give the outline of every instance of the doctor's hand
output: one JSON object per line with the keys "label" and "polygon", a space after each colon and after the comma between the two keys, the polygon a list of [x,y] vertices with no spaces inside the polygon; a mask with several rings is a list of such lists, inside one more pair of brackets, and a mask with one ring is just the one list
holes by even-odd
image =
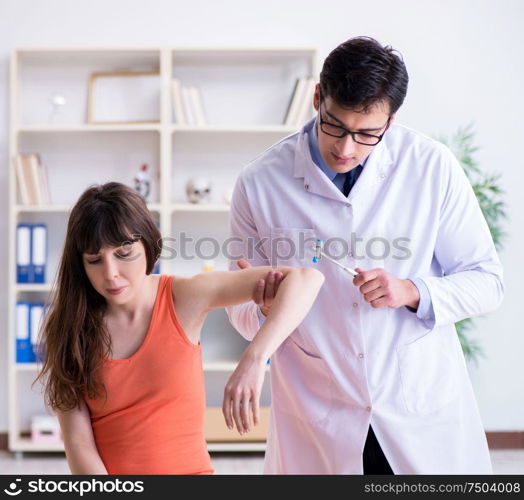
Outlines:
{"label": "doctor's hand", "polygon": [[[267,316],[284,275],[279,272],[270,271],[267,275],[265,280],[263,279],[258,281],[253,300],[259,307],[263,315]],[[244,259],[237,260],[237,266],[242,269],[244,269],[252,267],[248,261]]]}
{"label": "doctor's hand", "polygon": [[259,404],[261,391],[264,379],[267,360],[261,358],[252,352],[248,346],[241,357],[236,369],[230,377],[225,387],[222,411],[224,416],[227,427],[232,430],[236,424],[238,432],[242,435],[251,430],[251,414],[253,424],[258,425],[260,418]]}
{"label": "doctor's hand", "polygon": [[396,308],[404,306],[409,306],[415,309],[418,308],[420,297],[417,287],[410,280],[397,278],[381,268],[365,271],[357,267],[356,270],[359,274],[353,278],[353,284],[359,287],[360,291],[363,295],[365,301],[375,308],[385,307]]}

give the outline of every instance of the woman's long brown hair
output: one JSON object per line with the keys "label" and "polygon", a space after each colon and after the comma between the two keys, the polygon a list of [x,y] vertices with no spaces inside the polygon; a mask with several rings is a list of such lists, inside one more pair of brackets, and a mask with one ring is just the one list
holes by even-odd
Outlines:
{"label": "woman's long brown hair", "polygon": [[84,268],[83,253],[96,254],[102,247],[119,247],[127,243],[140,239],[144,245],[147,263],[146,274],[150,275],[162,249],[161,235],[145,203],[138,193],[131,188],[119,183],[112,182],[101,185],[92,186],[83,193],[70,213],[64,247],[49,304],[49,308],[43,322],[40,345],[43,366],[34,383],[40,380],[44,385],[45,403],[53,409],[68,410],[77,407],[84,396],[94,399],[106,392],[100,372],[104,357],[111,354],[111,342],[104,320],[107,304],[104,298],[92,287]]}

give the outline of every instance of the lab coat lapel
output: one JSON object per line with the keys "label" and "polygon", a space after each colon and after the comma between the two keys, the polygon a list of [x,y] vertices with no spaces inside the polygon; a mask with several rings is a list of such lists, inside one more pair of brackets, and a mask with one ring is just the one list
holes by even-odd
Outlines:
{"label": "lab coat lapel", "polygon": [[389,150],[383,140],[376,146],[370,154],[360,175],[357,181],[351,190],[348,196],[348,200],[350,203],[355,199],[369,192],[370,189],[386,179],[390,165],[392,164],[392,158]]}
{"label": "lab coat lapel", "polygon": [[304,185],[304,189],[310,193],[344,203],[347,203],[347,199],[336,186],[313,161],[310,153],[307,134],[303,128],[298,139],[294,162],[294,177],[303,179]]}

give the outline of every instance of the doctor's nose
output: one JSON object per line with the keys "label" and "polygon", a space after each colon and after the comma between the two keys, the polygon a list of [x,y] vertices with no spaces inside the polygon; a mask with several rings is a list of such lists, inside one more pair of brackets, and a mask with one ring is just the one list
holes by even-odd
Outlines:
{"label": "doctor's nose", "polygon": [[351,134],[349,134],[342,138],[337,141],[337,150],[340,156],[345,157],[350,156],[356,151],[357,145],[352,138]]}

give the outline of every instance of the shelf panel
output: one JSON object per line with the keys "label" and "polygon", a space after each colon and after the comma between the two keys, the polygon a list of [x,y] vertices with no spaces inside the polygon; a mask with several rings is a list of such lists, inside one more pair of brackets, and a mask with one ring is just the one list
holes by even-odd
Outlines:
{"label": "shelf panel", "polygon": [[21,284],[19,283],[15,285],[15,292],[50,292],[52,288],[52,285],[48,283],[42,284],[32,284],[30,283],[26,284]]}
{"label": "shelf panel", "polygon": [[[15,213],[69,213],[72,207],[68,205],[15,205],[14,208]],[[157,203],[152,203],[147,205],[150,211],[159,211],[163,205]]]}
{"label": "shelf panel", "polygon": [[161,124],[153,122],[151,123],[127,123],[89,124],[83,124],[71,126],[45,125],[47,124],[22,126],[15,131],[18,133],[56,133],[101,132],[107,131],[110,132],[124,132],[128,131],[133,132],[148,132],[153,131],[160,132],[162,128]]}
{"label": "shelf panel", "polygon": [[231,442],[209,442],[208,445],[208,451],[211,452],[265,452],[266,448],[266,442],[241,442],[237,443]]}
{"label": "shelf panel", "polygon": [[43,452],[63,452],[65,451],[63,443],[33,443],[30,438],[20,438],[15,441],[11,451]]}
{"label": "shelf panel", "polygon": [[14,366],[15,370],[21,372],[34,371],[38,371],[40,365],[36,363],[15,363]]}
{"label": "shelf panel", "polygon": [[[238,362],[232,361],[212,361],[208,362],[203,362],[203,370],[206,372],[233,372],[236,368]],[[14,368],[18,371],[37,371],[39,366],[35,363],[16,363]],[[269,371],[269,366],[268,364],[265,371]]]}
{"label": "shelf panel", "polygon": [[237,127],[231,126],[203,126],[181,125],[172,125],[172,133],[190,132],[207,133],[270,133],[287,135],[295,132],[299,129],[295,127],[287,127],[282,125]]}
{"label": "shelf panel", "polygon": [[[250,452],[257,451],[264,452],[266,448],[266,442],[210,442],[208,445],[208,452]],[[63,443],[49,444],[51,443],[33,443],[29,438],[21,438],[15,441],[12,451],[33,452],[63,452],[65,451]]]}
{"label": "shelf panel", "polygon": [[170,206],[172,212],[230,212],[230,206],[226,204],[213,204],[209,203],[205,204],[178,203],[176,203]]}

